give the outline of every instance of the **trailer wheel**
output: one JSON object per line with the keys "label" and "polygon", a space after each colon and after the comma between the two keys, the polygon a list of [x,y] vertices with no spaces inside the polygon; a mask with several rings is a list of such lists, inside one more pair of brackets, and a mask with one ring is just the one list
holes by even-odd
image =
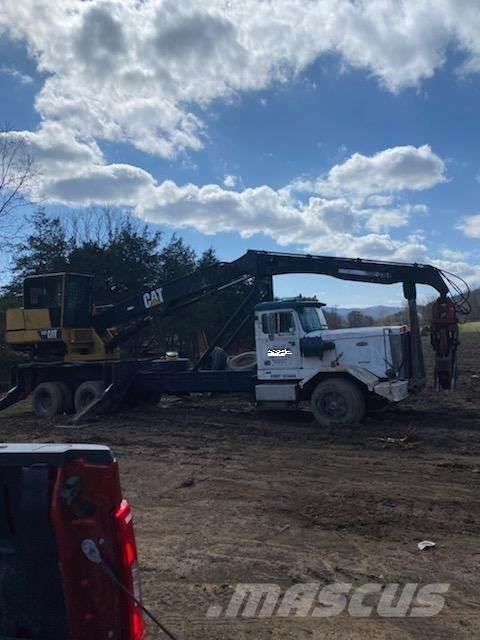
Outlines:
{"label": "trailer wheel", "polygon": [[311,407],[313,415],[319,424],[323,427],[346,426],[360,422],[364,417],[366,408],[366,404],[364,395],[361,389],[354,383],[345,379],[336,379],[330,378],[319,383],[313,392],[311,398]]}
{"label": "trailer wheel", "polygon": [[80,384],[75,393],[74,398],[75,411],[78,413],[82,411],[96,400],[103,394],[104,388],[103,382],[93,380],[95,381],[87,381]]}
{"label": "trailer wheel", "polygon": [[35,415],[42,418],[51,418],[58,414],[63,414],[65,409],[65,400],[62,388],[57,382],[46,382],[38,385],[33,392],[32,404]]}

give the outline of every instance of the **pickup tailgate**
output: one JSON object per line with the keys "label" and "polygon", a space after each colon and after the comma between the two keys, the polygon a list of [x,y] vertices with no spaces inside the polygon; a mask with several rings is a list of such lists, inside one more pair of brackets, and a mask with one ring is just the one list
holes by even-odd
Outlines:
{"label": "pickup tailgate", "polygon": [[[121,494],[117,464],[109,448],[97,445],[36,444],[0,444],[0,640],[26,639],[45,640],[97,640],[109,638],[128,640],[142,640],[145,631],[139,608],[115,584],[100,566],[87,559],[81,550],[82,540],[93,540],[98,547],[104,560],[132,591],[134,585],[128,583],[121,533],[126,524],[118,520],[128,511],[131,528],[131,513]],[[138,566],[132,567],[132,571],[138,577]]]}

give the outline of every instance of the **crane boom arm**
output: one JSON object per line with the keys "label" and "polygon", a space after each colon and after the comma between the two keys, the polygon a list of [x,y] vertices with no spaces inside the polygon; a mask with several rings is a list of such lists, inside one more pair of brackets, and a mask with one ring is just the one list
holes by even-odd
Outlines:
{"label": "crane boom arm", "polygon": [[208,268],[200,269],[180,278],[161,284],[114,306],[94,316],[94,327],[101,332],[110,327],[119,326],[135,319],[152,315],[170,315],[179,308],[196,301],[206,295],[248,280],[265,280],[275,275],[299,273],[327,275],[344,280],[385,284],[401,283],[410,287],[419,284],[429,285],[438,291],[442,299],[446,298],[449,289],[439,270],[430,265],[414,264],[357,259],[283,253],[249,250],[241,257],[231,262],[223,262]]}

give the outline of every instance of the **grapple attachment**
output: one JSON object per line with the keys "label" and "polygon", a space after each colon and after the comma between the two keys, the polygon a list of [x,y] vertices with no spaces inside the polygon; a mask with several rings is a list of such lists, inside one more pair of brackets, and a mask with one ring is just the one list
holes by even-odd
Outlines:
{"label": "grapple attachment", "polygon": [[455,302],[451,299],[446,297],[440,297],[433,305],[430,332],[431,344],[435,352],[435,366],[434,375],[435,387],[437,390],[442,389],[451,390],[455,389],[457,380],[457,367],[456,360],[459,341],[458,321]]}

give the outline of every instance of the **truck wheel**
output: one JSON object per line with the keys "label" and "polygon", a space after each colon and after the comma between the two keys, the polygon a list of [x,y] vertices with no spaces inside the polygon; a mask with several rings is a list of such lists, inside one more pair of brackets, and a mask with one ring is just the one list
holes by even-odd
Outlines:
{"label": "truck wheel", "polygon": [[57,382],[46,382],[38,385],[33,392],[32,404],[35,415],[42,418],[51,418],[58,414],[63,414],[65,407],[65,400],[62,388]]}
{"label": "truck wheel", "polygon": [[103,382],[93,380],[95,381],[87,381],[82,383],[77,389],[75,393],[74,400],[75,410],[77,414],[82,411],[96,400],[103,394],[104,388]]}
{"label": "truck wheel", "polygon": [[361,421],[365,415],[366,405],[364,394],[360,388],[354,383],[345,379],[334,379],[330,378],[319,383],[313,392],[311,398],[311,407],[313,415],[317,421],[322,427],[345,426],[357,423]]}

